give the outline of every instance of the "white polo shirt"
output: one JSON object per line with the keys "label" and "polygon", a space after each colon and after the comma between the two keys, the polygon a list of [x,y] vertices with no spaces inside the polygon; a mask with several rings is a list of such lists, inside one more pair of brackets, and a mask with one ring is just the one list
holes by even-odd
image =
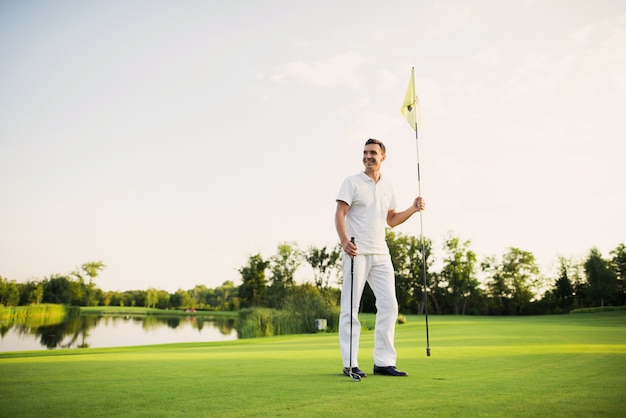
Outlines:
{"label": "white polo shirt", "polygon": [[385,240],[385,229],[387,225],[387,215],[389,210],[396,208],[395,194],[391,185],[381,177],[377,183],[363,172],[347,177],[344,181],[335,200],[347,203],[350,207],[346,216],[346,229],[349,237],[355,237],[359,254],[365,255],[374,254],[389,254],[389,250]]}

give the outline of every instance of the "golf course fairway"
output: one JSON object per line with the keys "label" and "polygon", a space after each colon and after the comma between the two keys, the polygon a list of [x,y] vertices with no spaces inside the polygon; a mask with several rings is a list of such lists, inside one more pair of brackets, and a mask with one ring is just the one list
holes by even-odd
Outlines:
{"label": "golf course fairway", "polygon": [[[372,375],[373,329],[362,330],[359,366],[370,375],[358,383],[342,375],[337,333],[294,335],[213,343],[190,343],[133,347],[0,353],[0,417],[240,417],[287,416],[333,417],[350,416],[401,417],[626,417],[626,311],[600,313],[515,317],[429,316],[431,356],[426,356],[424,316],[407,316],[407,323],[396,326],[397,367],[409,373],[408,378]],[[374,315],[362,315],[362,322],[372,328]]]}

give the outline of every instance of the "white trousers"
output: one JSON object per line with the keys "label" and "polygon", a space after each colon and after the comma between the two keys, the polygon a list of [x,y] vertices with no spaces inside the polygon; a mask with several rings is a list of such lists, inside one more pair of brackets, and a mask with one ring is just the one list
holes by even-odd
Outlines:
{"label": "white trousers", "polygon": [[[344,367],[358,367],[358,356],[361,326],[358,316],[360,301],[367,280],[376,298],[376,321],[374,335],[374,345],[373,356],[375,365],[383,367],[396,365],[396,351],[394,346],[395,326],[398,315],[398,306],[395,289],[395,277],[390,255],[360,255],[354,257],[353,274],[351,274],[351,257],[343,254],[343,285],[341,299],[341,308],[339,322],[339,328],[340,348]],[[352,365],[350,365],[350,325],[352,321]],[[353,278],[353,303],[350,307],[350,300],[351,278]]]}

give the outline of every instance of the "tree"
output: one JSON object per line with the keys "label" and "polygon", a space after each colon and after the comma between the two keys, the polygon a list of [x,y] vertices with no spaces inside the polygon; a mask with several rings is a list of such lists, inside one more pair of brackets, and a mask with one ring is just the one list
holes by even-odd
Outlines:
{"label": "tree", "polygon": [[155,308],[158,302],[158,293],[157,289],[153,288],[149,288],[146,293],[145,306],[151,308]]}
{"label": "tree", "polygon": [[147,292],[144,290],[129,290],[122,293],[122,300],[123,306],[146,306],[146,296]]}
{"label": "tree", "polygon": [[60,304],[64,304],[69,305],[71,302],[71,282],[67,277],[56,275],[54,275],[49,278],[44,280],[43,285],[44,289],[42,301],[45,303]]}
{"label": "tree", "polygon": [[510,248],[503,258],[503,272],[505,279],[509,284],[512,291],[512,299],[515,310],[515,314],[520,314],[524,313],[525,307],[532,299],[534,295],[532,291],[533,287],[538,279],[539,269],[536,264],[534,256],[532,253],[515,248]]}
{"label": "tree", "polygon": [[286,286],[290,286],[294,284],[294,276],[297,269],[301,266],[303,257],[302,253],[298,249],[295,243],[282,243],[278,245],[276,254],[270,258],[270,269],[272,274],[271,279],[271,283],[281,282]]}
{"label": "tree", "polygon": [[[477,293],[479,283],[476,277],[476,266],[477,260],[476,255],[473,251],[469,250],[470,241],[468,240],[461,243],[458,237],[450,235],[444,243],[444,248],[447,252],[447,256],[444,259],[444,265],[441,272],[441,276],[447,281],[448,287],[448,292],[452,299],[454,314],[466,314],[467,302],[470,296]],[[462,308],[459,307],[462,301]]]}
{"label": "tree", "polygon": [[208,303],[212,297],[213,290],[206,287],[206,285],[196,285],[193,289],[189,291],[191,298],[191,304],[190,308],[205,308]]}
{"label": "tree", "polygon": [[171,307],[170,298],[170,296],[168,292],[164,290],[157,290],[157,301],[156,308],[161,309],[167,309]]}
{"label": "tree", "polygon": [[43,285],[40,283],[34,283],[34,287],[30,290],[28,300],[29,303],[40,304],[42,300],[43,296]]}
{"label": "tree", "polygon": [[[93,261],[82,264],[80,270],[76,270],[73,274],[79,281],[83,285],[85,298],[84,304],[87,306],[91,306],[95,303],[97,306],[97,301],[95,300],[94,295],[95,286],[94,279],[98,276],[99,272],[106,267],[102,261]],[[84,282],[83,274],[89,278],[87,283]]]}
{"label": "tree", "polygon": [[534,295],[532,290],[538,281],[539,270],[532,253],[511,247],[503,257],[502,262],[498,264],[495,257],[488,257],[481,265],[483,270],[491,276],[487,282],[488,294],[491,298],[491,305],[497,313],[510,314],[520,314],[525,313]]}
{"label": "tree", "polygon": [[88,292],[87,285],[81,277],[78,281],[74,280],[70,280],[70,296],[71,294],[70,304],[74,306],[85,306],[87,302],[86,293]]}
{"label": "tree", "polygon": [[622,305],[626,304],[626,246],[624,243],[620,243],[615,249],[610,252],[611,256],[610,265],[616,276],[616,302],[618,305]]}
{"label": "tree", "polygon": [[182,289],[178,289],[175,294],[171,296],[171,302],[173,307],[178,308],[187,308],[191,307],[191,298],[188,292]]}
{"label": "tree", "polygon": [[555,282],[552,292],[555,307],[558,312],[568,312],[572,309],[574,301],[574,287],[571,279],[572,273],[572,261],[560,256],[559,261],[559,276]]}
{"label": "tree", "polygon": [[587,259],[584,264],[584,268],[589,285],[589,295],[593,303],[598,302],[602,308],[605,303],[610,301],[615,292],[617,285],[616,274],[611,270],[607,261],[603,259],[600,251],[596,248],[592,248]]}
{"label": "tree", "polygon": [[43,296],[43,287],[42,283],[35,281],[28,281],[23,284],[18,284],[20,298],[19,305],[40,304],[42,300]]}
{"label": "tree", "polygon": [[217,310],[226,311],[232,311],[239,310],[239,301],[237,297],[237,289],[232,281],[226,281],[220,286],[215,289],[215,297],[216,301],[215,306]]}
{"label": "tree", "polygon": [[294,285],[294,279],[295,273],[302,263],[303,256],[294,243],[282,243],[278,245],[276,254],[269,259],[269,267],[271,272],[271,276],[270,280],[271,284],[267,291],[267,302],[270,307],[279,308],[281,307],[288,290]]}
{"label": "tree", "polygon": [[509,302],[511,298],[511,292],[505,281],[505,279],[501,271],[501,267],[498,262],[495,256],[487,256],[481,263],[481,270],[489,276],[487,280],[487,295],[489,299],[489,306],[491,313],[500,314],[505,314],[509,313]]}
{"label": "tree", "polygon": [[342,248],[340,244],[337,244],[333,249],[329,249],[325,246],[321,248],[309,247],[305,253],[305,258],[312,268],[314,272],[314,281],[318,289],[329,288],[331,279],[333,275],[339,277],[339,273],[341,269],[340,259],[341,261]]}
{"label": "tree", "polygon": [[[424,291],[424,286],[422,246],[420,241],[417,237],[397,233],[390,229],[386,229],[386,240],[390,253],[396,280],[396,291],[400,311],[407,313],[423,313],[425,308],[423,301]],[[428,292],[431,300],[435,306],[435,310],[439,312],[438,296],[434,291],[433,282],[433,275],[428,274],[428,266],[430,262],[432,243],[429,239],[424,239],[424,248],[426,263],[427,280]]]}
{"label": "tree", "polygon": [[11,306],[17,306],[20,301],[20,294],[19,289],[15,281],[11,280],[5,279],[0,276],[0,305]]}
{"label": "tree", "polygon": [[257,254],[249,257],[247,265],[238,270],[242,277],[242,284],[239,288],[239,295],[242,307],[262,306],[265,297],[266,283],[265,271],[269,265],[269,261],[263,260],[260,254]]}

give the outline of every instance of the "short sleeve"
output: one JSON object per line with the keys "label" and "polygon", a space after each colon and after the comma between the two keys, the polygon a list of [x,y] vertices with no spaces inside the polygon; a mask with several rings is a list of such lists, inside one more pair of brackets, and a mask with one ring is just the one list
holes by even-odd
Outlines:
{"label": "short sleeve", "polygon": [[346,178],[342,184],[337,195],[336,200],[339,201],[343,201],[351,206],[353,202],[354,190],[354,186],[350,178]]}

